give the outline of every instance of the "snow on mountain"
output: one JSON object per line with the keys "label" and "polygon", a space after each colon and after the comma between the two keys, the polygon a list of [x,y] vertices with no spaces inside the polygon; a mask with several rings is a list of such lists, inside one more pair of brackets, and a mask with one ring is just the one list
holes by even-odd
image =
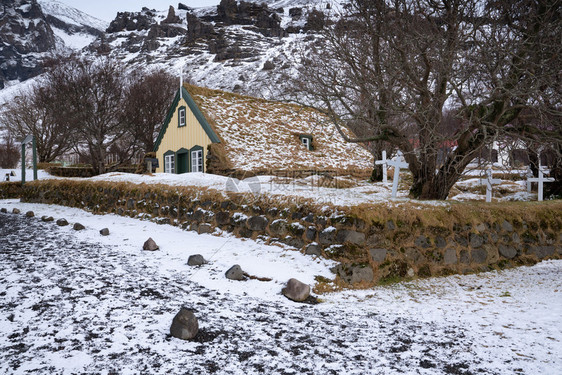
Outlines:
{"label": "snow on mountain", "polygon": [[[126,63],[133,69],[149,67],[162,67],[177,75],[182,67],[187,79],[198,85],[262,97],[275,98],[284,91],[288,76],[294,74],[298,61],[299,52],[309,43],[313,43],[324,26],[323,19],[340,0],[260,0],[241,2],[234,0],[224,0],[217,6],[193,9],[182,4],[177,8],[158,10],[143,8],[137,12],[119,12],[110,24],[87,15],[56,0],[16,0],[19,6],[37,9],[53,42],[43,49],[51,53],[72,50],[81,50],[83,55],[94,57],[100,54],[108,55]],[[3,81],[7,82],[6,86],[37,75],[42,68],[39,60],[32,62],[33,70],[25,74],[15,74],[13,68],[7,80],[0,75],[0,89]],[[18,18],[23,11],[14,9],[6,18]],[[25,59],[10,57],[12,65],[16,63],[25,66]],[[32,37],[27,33],[23,39]]]}
{"label": "snow on mountain", "polygon": [[81,49],[94,41],[95,39],[103,34],[108,25],[108,22],[98,19],[65,4],[55,0],[38,0],[44,14],[57,38],[58,48]]}

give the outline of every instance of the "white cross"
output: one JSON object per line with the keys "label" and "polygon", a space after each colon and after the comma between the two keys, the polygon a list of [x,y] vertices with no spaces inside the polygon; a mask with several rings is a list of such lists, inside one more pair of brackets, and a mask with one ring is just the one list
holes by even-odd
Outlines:
{"label": "white cross", "polygon": [[527,192],[530,193],[531,193],[532,190],[531,181],[529,181],[529,179],[534,177],[530,166],[528,166],[527,169],[526,176],[527,180],[526,184]]}
{"label": "white cross", "polygon": [[492,194],[492,185],[501,183],[501,179],[493,179],[492,176],[492,171],[493,170],[489,169],[485,172],[487,176],[486,179],[480,179],[479,181],[480,185],[486,184],[486,202],[491,202]]}
{"label": "white cross", "polygon": [[528,185],[531,182],[538,182],[538,201],[543,201],[543,183],[546,182],[553,182],[556,180],[553,178],[546,178],[544,177],[544,173],[541,166],[539,164],[538,178],[528,178],[527,181]]}
{"label": "white cross", "polygon": [[402,161],[402,155],[399,150],[396,160],[389,160],[387,161],[387,165],[394,167],[394,173],[392,191],[392,198],[396,198],[398,185],[399,181],[399,174],[400,168],[408,168],[409,164],[405,162]]}
{"label": "white cross", "polygon": [[378,165],[382,165],[383,177],[383,183],[386,185],[388,183],[387,176],[388,162],[386,158],[386,152],[384,149],[382,152],[382,160],[379,160],[375,161],[375,164]]}

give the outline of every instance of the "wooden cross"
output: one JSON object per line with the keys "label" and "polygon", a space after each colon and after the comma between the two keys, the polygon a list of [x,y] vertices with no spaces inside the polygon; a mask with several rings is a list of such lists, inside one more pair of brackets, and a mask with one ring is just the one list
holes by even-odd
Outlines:
{"label": "wooden cross", "polygon": [[527,181],[528,185],[530,185],[530,182],[538,182],[538,201],[543,201],[543,183],[548,182],[553,182],[556,180],[553,178],[546,178],[544,177],[544,173],[541,166],[539,164],[538,178],[528,178]]}
{"label": "wooden cross", "polygon": [[383,183],[386,185],[388,183],[387,174],[388,165],[386,157],[386,152],[384,149],[382,152],[382,160],[379,160],[375,161],[375,164],[378,165],[382,165],[383,177]]}
{"label": "wooden cross", "polygon": [[396,198],[398,185],[399,181],[399,176],[400,168],[408,168],[409,164],[405,162],[402,161],[402,154],[399,152],[397,157],[396,160],[389,160],[387,161],[387,165],[394,167],[393,185],[392,188],[392,198]]}
{"label": "wooden cross", "polygon": [[492,185],[501,183],[501,179],[493,179],[492,176],[492,171],[493,170],[489,169],[485,172],[487,176],[486,179],[480,179],[479,181],[480,185],[486,184],[486,202],[491,202],[492,194]]}

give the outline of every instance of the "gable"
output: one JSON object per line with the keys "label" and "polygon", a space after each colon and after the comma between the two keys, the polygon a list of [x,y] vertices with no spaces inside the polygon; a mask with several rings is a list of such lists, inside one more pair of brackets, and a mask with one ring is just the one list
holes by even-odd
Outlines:
{"label": "gable", "polygon": [[212,143],[220,143],[220,140],[192,98],[183,86],[181,89],[182,95],[180,98],[180,91],[177,92],[173,102],[168,112],[165,120],[155,143],[154,151],[157,152],[161,144],[163,138],[169,126],[171,121],[179,106],[182,98],[183,99],[201,127],[202,127]]}

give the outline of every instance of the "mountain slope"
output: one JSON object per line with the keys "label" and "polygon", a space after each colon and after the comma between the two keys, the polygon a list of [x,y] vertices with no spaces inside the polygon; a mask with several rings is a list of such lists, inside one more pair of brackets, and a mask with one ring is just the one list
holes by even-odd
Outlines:
{"label": "mountain slope", "polygon": [[98,37],[103,35],[108,25],[108,22],[98,19],[65,4],[55,0],[38,0],[47,21],[53,30],[58,39],[59,48],[64,47],[74,49],[80,49],[90,44]]}

